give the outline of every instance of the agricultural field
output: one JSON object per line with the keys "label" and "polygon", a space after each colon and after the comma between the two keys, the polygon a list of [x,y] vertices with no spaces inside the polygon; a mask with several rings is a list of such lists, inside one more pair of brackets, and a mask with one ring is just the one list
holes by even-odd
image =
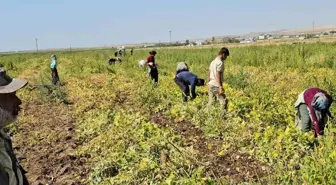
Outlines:
{"label": "agricultural field", "polygon": [[[133,56],[127,55],[122,63],[107,65],[107,59],[113,56],[114,51],[103,50],[53,53],[58,56],[58,71],[63,84],[59,86],[52,86],[49,66],[51,53],[20,54],[0,56],[0,62],[11,76],[23,78],[29,80],[29,86],[17,93],[23,102],[21,115],[18,121],[10,126],[9,130],[12,134],[15,148],[31,182],[37,184],[195,184],[336,184],[336,139],[335,120],[330,120],[324,139],[315,139],[312,133],[301,134],[294,127],[294,104],[299,93],[309,87],[319,87],[331,93],[335,100],[336,80],[336,43],[311,43],[307,44],[230,47],[230,56],[226,61],[226,67],[224,76],[225,92],[229,100],[228,110],[222,116],[219,104],[210,109],[206,106],[208,101],[207,86],[195,88],[198,96],[195,100],[183,104],[180,90],[174,82],[176,64],[181,61],[185,61],[193,72],[206,80],[209,66],[220,48],[186,49],[157,49],[156,59],[159,71],[159,84],[157,88],[149,79],[145,69],[138,67],[138,62],[148,56],[148,50],[135,50]],[[335,105],[331,105],[331,113],[336,114]]]}

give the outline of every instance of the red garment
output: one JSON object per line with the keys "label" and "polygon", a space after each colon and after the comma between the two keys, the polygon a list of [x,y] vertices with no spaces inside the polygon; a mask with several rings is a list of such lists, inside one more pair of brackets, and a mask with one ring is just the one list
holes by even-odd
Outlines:
{"label": "red garment", "polygon": [[325,91],[318,88],[309,88],[311,89],[307,89],[304,93],[304,98],[305,104],[306,104],[308,108],[314,125],[316,134],[319,135],[320,135],[321,132],[323,128],[322,127],[320,122],[319,124],[317,117],[315,113],[315,109],[313,108],[312,103],[314,99],[314,96],[318,93],[323,93],[328,99],[331,105],[332,101],[332,97]]}
{"label": "red garment", "polygon": [[147,66],[149,66],[149,63],[152,62],[154,66],[155,64],[155,57],[153,55],[149,55],[151,56],[148,56],[146,63]]}

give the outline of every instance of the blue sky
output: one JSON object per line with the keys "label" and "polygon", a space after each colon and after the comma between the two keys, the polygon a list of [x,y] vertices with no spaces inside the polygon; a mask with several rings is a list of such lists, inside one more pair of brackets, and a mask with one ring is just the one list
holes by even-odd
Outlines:
{"label": "blue sky", "polygon": [[284,0],[280,1],[268,0],[206,0],[160,0],[97,0],[93,1],[83,0],[43,0],[0,0],[0,15],[1,19],[0,36],[0,51],[35,49],[35,38],[38,38],[39,49],[52,48],[79,47],[99,46],[119,44],[148,42],[169,41],[169,30],[172,30],[172,40],[180,40],[225,35],[240,34],[257,31],[268,31],[280,29],[311,27],[313,20],[316,25],[336,24],[335,14],[336,0]]}

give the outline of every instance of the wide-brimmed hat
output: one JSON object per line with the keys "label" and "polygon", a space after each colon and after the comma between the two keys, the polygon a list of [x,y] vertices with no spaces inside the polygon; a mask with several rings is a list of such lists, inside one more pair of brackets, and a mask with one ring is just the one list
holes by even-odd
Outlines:
{"label": "wide-brimmed hat", "polygon": [[12,78],[6,74],[6,71],[2,69],[0,69],[0,94],[6,94],[15,92],[20,89],[26,86],[28,82],[25,80]]}

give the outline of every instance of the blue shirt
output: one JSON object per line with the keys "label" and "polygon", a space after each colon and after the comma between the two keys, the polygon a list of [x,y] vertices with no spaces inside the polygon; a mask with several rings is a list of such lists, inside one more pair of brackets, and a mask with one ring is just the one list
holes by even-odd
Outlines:
{"label": "blue shirt", "polygon": [[194,97],[196,95],[195,90],[196,85],[197,81],[197,79],[198,77],[194,74],[188,71],[183,71],[176,75],[178,79],[179,79],[183,82],[188,85],[191,85],[191,92]]}
{"label": "blue shirt", "polygon": [[57,67],[57,60],[53,58],[52,61],[51,65],[49,66],[53,69]]}

